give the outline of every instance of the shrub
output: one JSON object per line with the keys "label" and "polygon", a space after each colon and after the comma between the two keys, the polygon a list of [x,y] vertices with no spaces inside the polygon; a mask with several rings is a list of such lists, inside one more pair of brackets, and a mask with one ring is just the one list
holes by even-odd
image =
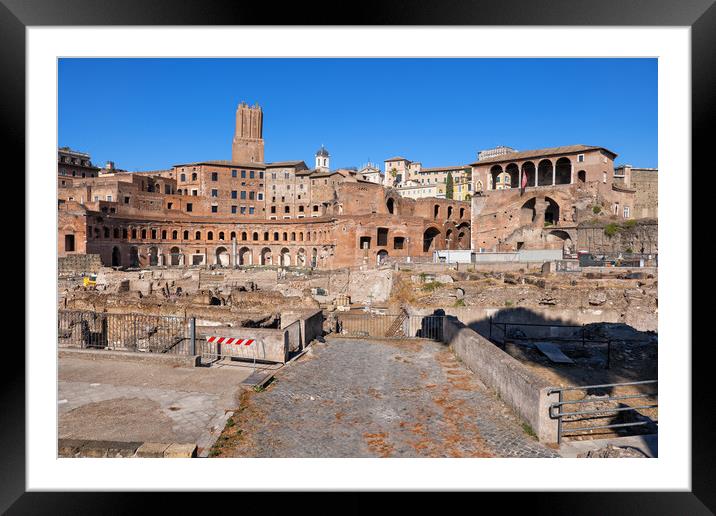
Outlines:
{"label": "shrub", "polygon": [[608,223],[604,228],[604,234],[609,237],[611,237],[621,230],[620,226],[616,223]]}
{"label": "shrub", "polygon": [[438,288],[443,284],[441,283],[436,281],[432,281],[432,282],[425,283],[422,287],[423,290],[426,291],[430,292]]}
{"label": "shrub", "polygon": [[601,213],[601,206],[595,205],[592,208],[592,210],[594,214],[598,214]]}
{"label": "shrub", "polygon": [[632,228],[636,226],[636,220],[632,219],[629,219],[622,224],[622,227],[627,228]]}
{"label": "shrub", "polygon": [[457,307],[462,307],[466,306],[464,300],[462,299],[457,299],[454,306]]}

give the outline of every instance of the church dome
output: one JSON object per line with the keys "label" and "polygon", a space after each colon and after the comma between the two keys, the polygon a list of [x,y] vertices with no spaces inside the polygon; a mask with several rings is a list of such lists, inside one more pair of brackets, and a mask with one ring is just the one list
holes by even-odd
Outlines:
{"label": "church dome", "polygon": [[318,157],[329,157],[329,153],[326,148],[322,145],[320,149],[317,151],[315,155]]}

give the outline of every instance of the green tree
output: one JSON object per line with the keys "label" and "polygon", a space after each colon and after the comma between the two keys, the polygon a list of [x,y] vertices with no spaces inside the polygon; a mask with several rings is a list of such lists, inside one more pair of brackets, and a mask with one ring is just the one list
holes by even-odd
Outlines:
{"label": "green tree", "polygon": [[446,180],[446,199],[453,199],[453,193],[454,185],[452,176],[451,172],[448,172]]}

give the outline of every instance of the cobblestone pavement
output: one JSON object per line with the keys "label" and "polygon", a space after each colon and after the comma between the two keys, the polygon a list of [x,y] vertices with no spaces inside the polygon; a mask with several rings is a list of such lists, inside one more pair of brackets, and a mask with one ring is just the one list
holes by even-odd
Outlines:
{"label": "cobblestone pavement", "polygon": [[369,341],[329,338],[325,344],[315,344],[309,354],[281,370],[276,376],[277,380],[264,391],[248,395],[236,420],[240,435],[233,448],[221,454],[231,456],[274,457],[556,457],[556,453],[525,433],[515,415],[501,402],[442,344],[429,341]]}
{"label": "cobblestone pavement", "polygon": [[250,369],[227,368],[219,370],[181,368],[115,361],[102,361],[68,358],[61,358],[59,362],[58,405],[58,438],[133,441],[196,443],[199,456],[205,456],[225,426],[226,421],[237,407],[241,381],[251,373]]}

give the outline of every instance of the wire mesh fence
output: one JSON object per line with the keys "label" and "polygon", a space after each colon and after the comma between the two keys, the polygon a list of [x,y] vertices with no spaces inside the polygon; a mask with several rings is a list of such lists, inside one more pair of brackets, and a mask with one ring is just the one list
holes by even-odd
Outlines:
{"label": "wire mesh fence", "polygon": [[350,337],[413,338],[424,338],[438,341],[442,340],[444,319],[444,315],[409,315],[405,313],[389,314],[355,313],[341,313],[335,315],[335,326],[334,331],[339,335]]}
{"label": "wire mesh fence", "polygon": [[190,355],[190,336],[188,320],[183,317],[150,315],[133,313],[123,314],[104,313],[89,311],[58,311],[58,343],[60,347],[90,349],[98,349]]}

